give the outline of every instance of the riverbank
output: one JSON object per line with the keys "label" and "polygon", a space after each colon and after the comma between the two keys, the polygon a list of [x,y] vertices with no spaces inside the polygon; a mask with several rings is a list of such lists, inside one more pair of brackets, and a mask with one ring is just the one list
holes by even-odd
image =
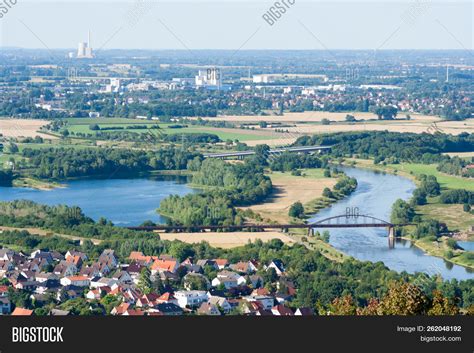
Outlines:
{"label": "riverbank", "polygon": [[[442,236],[437,241],[433,241],[427,238],[418,239],[414,239],[411,237],[404,237],[402,238],[412,242],[412,244],[422,250],[429,255],[438,257],[444,260],[454,264],[458,265],[474,270],[474,254],[471,252],[459,249],[453,249],[449,246],[447,242],[450,237]],[[451,254],[448,257],[447,253]]]}
{"label": "riverbank", "polygon": [[[474,237],[470,228],[474,223],[474,215],[463,211],[463,205],[457,204],[443,204],[439,203],[439,197],[429,197],[426,205],[416,207],[416,212],[423,219],[436,219],[442,223],[446,224],[450,230],[469,238]],[[469,190],[474,188],[474,181],[465,179],[463,184],[458,180],[463,178],[445,175],[437,171],[433,165],[411,164],[402,163],[398,165],[375,165],[372,160],[348,159],[345,164],[349,161],[349,165],[376,171],[402,176],[408,178],[418,184],[417,175],[424,174],[444,177],[444,183],[440,183],[443,189],[454,189],[458,188],[462,185]],[[420,239],[415,239],[408,235],[405,239],[409,240],[417,247],[429,255],[439,257],[448,262],[468,268],[474,269],[474,257],[471,252],[462,250],[456,250],[449,247],[446,242],[450,237],[442,236],[439,240],[435,242],[426,238]]]}
{"label": "riverbank", "polygon": [[181,177],[192,176],[192,172],[185,170],[157,170],[157,171],[130,173],[124,173],[112,175],[101,175],[77,177],[66,178],[62,180],[58,181],[42,180],[30,177],[25,177],[21,176],[14,179],[11,186],[19,188],[29,188],[43,191],[47,191],[59,188],[66,188],[68,181],[116,178],[120,177],[127,178],[144,178],[158,176],[174,176]]}
{"label": "riverbank", "polygon": [[21,177],[13,180],[12,185],[12,187],[23,188],[30,188],[39,190],[46,191],[52,190],[58,188],[63,188],[67,186],[67,185],[56,182],[44,181],[28,177]]}

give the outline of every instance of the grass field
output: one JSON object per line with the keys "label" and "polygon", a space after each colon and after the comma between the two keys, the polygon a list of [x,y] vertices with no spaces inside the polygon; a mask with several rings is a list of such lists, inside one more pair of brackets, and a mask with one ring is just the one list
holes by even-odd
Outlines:
{"label": "grass field", "polygon": [[474,191],[474,180],[445,174],[438,171],[435,164],[429,164],[429,165],[417,163],[407,163],[383,165],[374,165],[372,160],[352,159],[348,159],[348,161],[356,161],[356,166],[385,171],[392,173],[396,172],[408,176],[416,176],[421,174],[434,175],[438,180],[442,188],[459,189],[464,189]]}
{"label": "grass field", "polygon": [[459,189],[464,189],[474,191],[474,180],[455,176],[448,175],[440,172],[436,170],[436,165],[432,165],[418,164],[413,163],[411,164],[403,163],[398,165],[387,165],[391,168],[396,169],[410,173],[411,172],[416,175],[424,174],[429,175],[433,175],[436,177],[442,188]]}
{"label": "grass field", "polygon": [[458,204],[454,204],[450,205],[446,204],[432,203],[430,202],[429,204],[417,207],[416,212],[422,214],[425,218],[432,219],[437,219],[442,217],[442,222],[446,223],[450,231],[460,232],[464,232],[468,230],[470,226],[474,225],[474,215],[463,211],[463,205]]}
{"label": "grass field", "polygon": [[[90,130],[89,127],[92,124],[96,124],[100,127],[106,127],[110,129],[104,132],[127,131],[137,133],[144,133],[148,132],[150,127],[160,125],[160,131],[168,135],[200,133],[205,133],[214,134],[224,141],[228,140],[251,141],[255,140],[264,142],[267,140],[277,139],[279,136],[270,131],[260,130],[249,130],[225,128],[219,128],[189,125],[184,128],[171,128],[169,127],[177,124],[162,123],[150,123],[146,121],[138,121],[130,119],[115,118],[107,119],[98,119],[81,118],[77,119],[68,119],[70,125],[66,128],[71,132],[89,134],[94,134],[95,131]],[[148,129],[127,129],[127,127],[135,125],[146,125]],[[109,128],[117,127],[117,129],[111,129]]]}

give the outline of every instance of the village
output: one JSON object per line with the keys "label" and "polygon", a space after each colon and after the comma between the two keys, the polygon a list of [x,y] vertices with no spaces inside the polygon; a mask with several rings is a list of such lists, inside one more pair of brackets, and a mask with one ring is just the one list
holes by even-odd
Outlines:
{"label": "village", "polygon": [[[254,261],[231,263],[225,259],[202,259],[194,262],[191,257],[181,262],[169,255],[145,256],[142,252],[132,251],[126,263],[121,263],[113,250],[105,249],[95,263],[89,260],[86,254],[72,249],[65,254],[54,251],[35,250],[29,255],[4,248],[0,252],[0,314],[17,316],[46,315],[60,316],[67,315],[93,315],[106,314],[122,316],[215,315],[243,315],[270,316],[315,315],[312,308],[290,308],[289,304],[296,293],[295,285],[286,276],[284,264],[278,258],[265,265]],[[24,303],[24,307],[15,304]]]}

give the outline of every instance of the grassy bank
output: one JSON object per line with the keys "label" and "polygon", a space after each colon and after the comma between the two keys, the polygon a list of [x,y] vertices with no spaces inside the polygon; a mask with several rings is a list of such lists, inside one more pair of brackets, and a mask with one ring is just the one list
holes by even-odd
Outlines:
{"label": "grassy bank", "polygon": [[447,242],[450,237],[442,236],[436,241],[426,238],[416,240],[409,238],[413,243],[416,246],[421,249],[429,255],[439,257],[444,259],[452,263],[469,268],[474,269],[474,252],[465,251],[460,249],[453,249],[449,246]]}

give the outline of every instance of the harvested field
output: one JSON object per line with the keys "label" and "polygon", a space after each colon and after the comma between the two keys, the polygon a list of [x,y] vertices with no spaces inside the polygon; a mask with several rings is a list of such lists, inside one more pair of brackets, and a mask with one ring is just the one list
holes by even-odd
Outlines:
{"label": "harvested field", "polygon": [[37,132],[41,127],[49,123],[48,121],[44,120],[34,120],[18,119],[14,119],[0,118],[0,134],[6,137],[15,137],[13,138],[22,137],[32,137],[39,136],[50,139],[55,138],[49,135],[43,134]]}
{"label": "harvested field", "polygon": [[[343,122],[348,114],[352,115],[357,119],[363,119],[368,120],[378,118],[375,114],[369,112],[365,113],[357,112],[329,112],[316,111],[312,112],[292,113],[286,113],[282,116],[275,115],[259,116],[221,116],[210,118],[203,118],[210,120],[219,120],[239,123],[264,121],[269,122],[285,122],[289,123],[291,122],[295,123],[300,122],[316,123],[321,122],[322,119],[327,119],[334,121]],[[441,119],[435,116],[421,115],[415,114],[411,114],[411,121],[421,121],[427,123],[435,121],[440,121]],[[405,114],[400,112],[399,117],[403,118]]]}
{"label": "harvested field", "polygon": [[281,223],[285,223],[289,221],[288,213],[289,209],[293,203],[299,201],[304,204],[322,196],[322,193],[325,187],[332,188],[338,180],[329,178],[323,178],[321,169],[313,171],[313,173],[319,172],[322,175],[310,175],[306,177],[293,176],[288,173],[277,173],[275,172],[270,175],[275,190],[273,198],[262,204],[255,205],[248,208],[260,214],[265,218],[269,218]]}
{"label": "harvested field", "polygon": [[288,244],[294,242],[292,239],[282,233],[274,231],[270,231],[268,232],[218,232],[196,233],[160,233],[160,238],[164,240],[179,240],[188,243],[198,243],[204,241],[208,242],[212,246],[222,248],[232,248],[242,246],[248,243],[249,241],[253,242],[258,239],[267,242],[273,239],[279,239]]}

